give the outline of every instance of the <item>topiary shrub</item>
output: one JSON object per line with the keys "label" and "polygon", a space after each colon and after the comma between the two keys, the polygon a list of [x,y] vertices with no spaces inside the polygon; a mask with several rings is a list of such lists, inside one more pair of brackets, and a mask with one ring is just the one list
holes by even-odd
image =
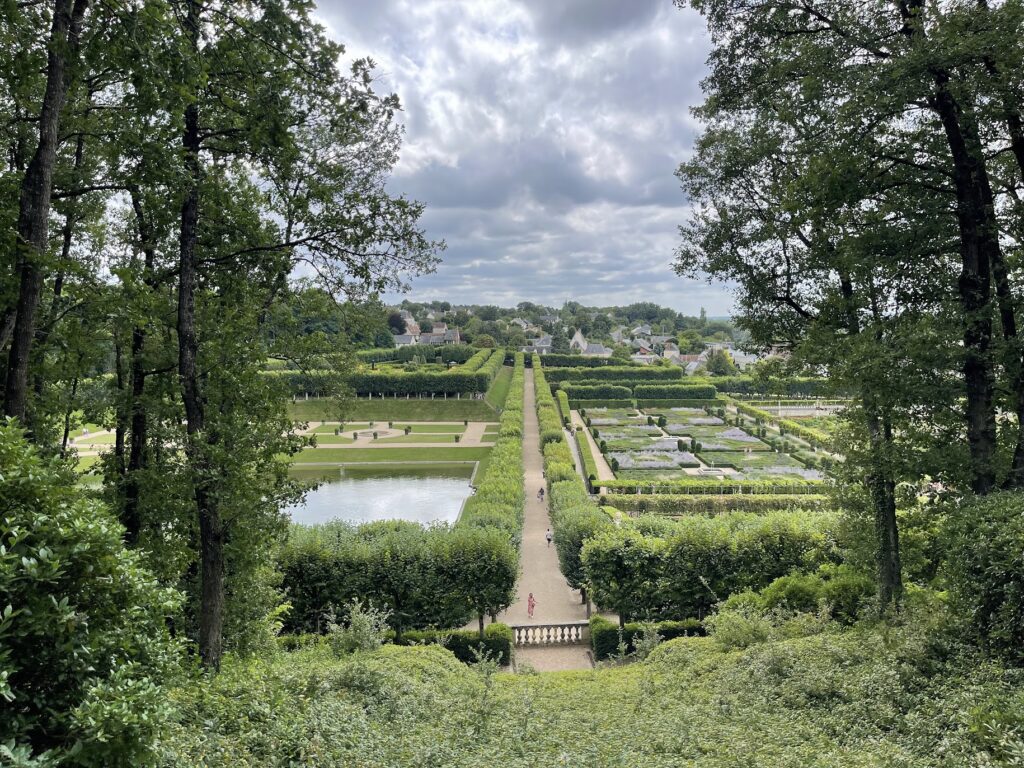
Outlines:
{"label": "topiary shrub", "polygon": [[492,623],[485,628],[483,641],[476,630],[435,631],[437,630],[408,631],[404,633],[400,644],[406,645],[421,644],[441,644],[453,653],[457,659],[467,664],[476,662],[478,653],[488,654],[502,666],[510,663],[513,644],[513,632],[508,625],[501,623]]}
{"label": "topiary shrub", "polygon": [[953,608],[967,623],[971,631],[982,645],[1018,663],[1024,662],[1024,537],[1024,492],[1001,492],[982,497],[972,497],[961,502],[947,514],[944,535],[946,542],[946,560],[941,573],[948,587]]}
{"label": "topiary shrub", "polygon": [[161,682],[177,667],[180,647],[169,637],[168,622],[180,609],[180,594],[161,587],[143,564],[141,554],[123,547],[124,530],[104,506],[82,492],[72,475],[58,463],[42,459],[17,427],[0,425],[0,626],[0,745],[10,752],[0,762],[21,765],[148,765],[151,746],[171,708]]}

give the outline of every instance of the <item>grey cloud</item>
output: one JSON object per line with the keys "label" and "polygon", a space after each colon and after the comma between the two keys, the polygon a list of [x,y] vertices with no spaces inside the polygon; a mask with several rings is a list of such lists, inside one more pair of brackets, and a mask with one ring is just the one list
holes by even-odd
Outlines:
{"label": "grey cloud", "polygon": [[524,299],[557,305],[566,299],[605,304],[647,299],[695,313],[702,304],[712,314],[725,314],[733,302],[726,288],[682,280],[670,268],[687,204],[672,173],[691,147],[697,128],[688,110],[701,100],[699,85],[708,48],[703,22],[695,13],[675,10],[670,0],[382,0],[323,1],[318,12],[352,57],[370,55],[379,63],[379,88],[396,92],[403,102],[406,142],[390,188],[427,204],[424,224],[431,237],[444,238],[450,245],[436,274],[413,281],[412,297],[513,304]]}

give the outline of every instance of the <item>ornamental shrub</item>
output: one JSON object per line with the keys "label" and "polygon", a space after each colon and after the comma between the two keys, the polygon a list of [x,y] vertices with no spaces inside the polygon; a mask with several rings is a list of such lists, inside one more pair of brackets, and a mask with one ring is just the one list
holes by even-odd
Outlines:
{"label": "ornamental shrub", "polygon": [[638,399],[675,399],[698,400],[712,400],[716,398],[718,393],[716,387],[712,385],[668,384],[639,384],[633,388],[633,395]]}
{"label": "ornamental shrub", "polygon": [[982,497],[970,497],[959,502],[946,514],[946,560],[941,573],[947,585],[956,614],[962,617],[971,632],[981,644],[1017,663],[1024,663],[1024,492],[1001,492]]}
{"label": "ornamental shrub", "polygon": [[178,667],[180,646],[169,637],[168,624],[177,614],[182,600],[177,592],[160,587],[139,552],[126,549],[121,541],[125,531],[105,507],[82,491],[69,471],[53,460],[44,460],[16,426],[0,425],[0,656],[0,747],[11,751],[6,757],[21,765],[126,766],[146,764],[153,740],[171,711],[162,684]]}

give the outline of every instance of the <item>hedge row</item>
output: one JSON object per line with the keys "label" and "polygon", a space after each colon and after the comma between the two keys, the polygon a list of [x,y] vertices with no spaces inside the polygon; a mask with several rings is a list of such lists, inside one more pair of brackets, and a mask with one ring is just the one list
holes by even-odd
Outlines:
{"label": "hedge row", "polygon": [[563,423],[568,427],[571,423],[571,409],[568,397],[564,391],[558,390],[556,393],[556,399],[559,413],[562,417]]}
{"label": "hedge row", "polygon": [[734,511],[763,512],[796,508],[818,510],[830,508],[831,498],[821,494],[737,494],[725,495],[669,494],[646,495],[632,494],[609,494],[600,501],[623,511],[670,516],[682,516],[696,514],[716,515]]}
{"label": "hedge row", "polygon": [[736,480],[729,478],[697,477],[668,480],[626,480],[600,481],[595,484],[611,493],[616,492],[638,494],[771,494],[821,494],[822,482],[818,480],[808,480],[795,476],[784,480]]}
{"label": "hedge row", "polygon": [[631,389],[625,386],[606,384],[575,384],[562,382],[558,391],[560,394],[564,393],[568,398],[575,401],[584,400],[600,400],[631,399],[632,395]]}
{"label": "hedge row", "polygon": [[581,553],[584,571],[596,603],[617,613],[622,619],[652,621],[683,618],[704,618],[717,603],[735,592],[762,588],[794,570],[813,570],[825,563],[838,562],[838,515],[800,511],[770,512],[763,515],[736,513],[720,517],[691,516],[674,521],[652,516],[641,517],[628,525],[607,528],[587,540]]}
{"label": "hedge row", "polygon": [[524,355],[518,352],[515,356],[513,375],[505,405],[500,418],[498,437],[489,459],[487,472],[477,485],[476,493],[467,499],[457,523],[457,527],[497,527],[504,531],[517,544],[521,534],[525,496],[522,457],[522,440],[524,375]]}
{"label": "hedge row", "polygon": [[555,367],[547,368],[545,372],[547,378],[554,382],[569,382],[576,383],[584,381],[597,381],[606,382],[619,380],[630,381],[679,381],[682,377],[682,369],[674,366],[657,367],[653,366],[644,366],[640,367],[615,365],[595,368],[583,368]]}
{"label": "hedge row", "polygon": [[469,345],[427,345],[409,345],[397,348],[387,349],[373,349],[359,350],[355,353],[360,361],[367,364],[379,362],[408,362],[417,357],[422,357],[433,363],[438,357],[443,362],[464,363],[473,357],[479,350]]}
{"label": "hedge row", "polygon": [[633,399],[617,399],[615,400],[580,400],[572,402],[572,406],[577,409],[583,410],[591,408],[635,408]]}
{"label": "hedge row", "polygon": [[721,392],[736,394],[765,396],[770,395],[777,395],[793,397],[813,397],[836,394],[828,379],[814,378],[791,378],[766,381],[747,376],[725,376],[720,377],[692,379],[693,383],[712,384]]}
{"label": "hedge row", "polygon": [[563,421],[557,411],[554,399],[546,381],[546,377],[541,365],[539,355],[533,354],[534,385],[536,398],[536,408],[539,422],[541,442],[542,446],[554,442],[563,441]]}
{"label": "hedge row", "polygon": [[717,388],[712,385],[691,385],[687,384],[671,385],[656,385],[647,384],[634,386],[633,391],[634,397],[638,399],[678,399],[701,400],[714,400],[717,395]]}
{"label": "hedge row", "polygon": [[558,367],[587,368],[595,368],[612,366],[621,367],[638,367],[643,364],[619,359],[605,358],[567,354],[549,353],[542,356],[541,361],[543,366],[547,368]]}
{"label": "hedge row", "polygon": [[681,621],[667,621],[645,624],[630,622],[621,628],[616,624],[601,616],[595,615],[590,620],[590,638],[595,660],[603,660],[618,654],[620,641],[626,644],[625,653],[632,653],[635,649],[637,639],[643,636],[645,629],[653,628],[664,641],[686,636],[702,636],[706,633],[702,622],[694,618]]}
{"label": "hedge row", "polygon": [[288,632],[325,632],[327,614],[334,610],[343,611],[345,606],[356,599],[390,610],[389,623],[399,636],[405,629],[464,626],[471,617],[496,613],[512,603],[518,570],[518,553],[507,534],[497,528],[424,528],[416,523],[404,521],[382,521],[354,527],[338,520],[318,526],[294,526],[278,558],[285,592],[292,608],[284,620]]}
{"label": "hedge row", "polygon": [[641,409],[660,408],[715,408],[722,407],[726,404],[724,400],[716,399],[709,400],[703,399],[638,399],[636,402],[636,407]]}
{"label": "hedge row", "polygon": [[503,363],[505,353],[503,349],[485,349],[479,351],[463,365],[446,371],[359,371],[348,377],[347,384],[358,395],[409,395],[430,394],[455,395],[485,393]]}
{"label": "hedge row", "polygon": [[598,471],[597,462],[590,447],[590,443],[582,429],[577,429],[574,434],[574,438],[576,442],[579,453],[582,459],[585,474],[591,484],[595,483],[598,478]]}

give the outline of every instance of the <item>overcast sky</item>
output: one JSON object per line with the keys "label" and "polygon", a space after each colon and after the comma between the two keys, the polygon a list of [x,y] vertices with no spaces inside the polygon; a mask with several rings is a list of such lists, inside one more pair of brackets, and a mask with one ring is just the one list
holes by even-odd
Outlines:
{"label": "overcast sky", "polygon": [[407,136],[391,187],[427,204],[424,224],[429,237],[448,241],[437,273],[414,280],[409,299],[512,305],[524,300],[558,306],[570,298],[586,304],[611,305],[647,299],[695,315],[703,305],[712,316],[728,314],[732,301],[726,289],[676,277],[670,267],[687,204],[673,173],[691,146],[697,127],[688,109],[701,100],[699,84],[708,50],[704,22],[695,12],[676,9],[670,0],[320,0],[318,15],[353,57],[371,56],[378,64],[379,88],[399,94]]}

